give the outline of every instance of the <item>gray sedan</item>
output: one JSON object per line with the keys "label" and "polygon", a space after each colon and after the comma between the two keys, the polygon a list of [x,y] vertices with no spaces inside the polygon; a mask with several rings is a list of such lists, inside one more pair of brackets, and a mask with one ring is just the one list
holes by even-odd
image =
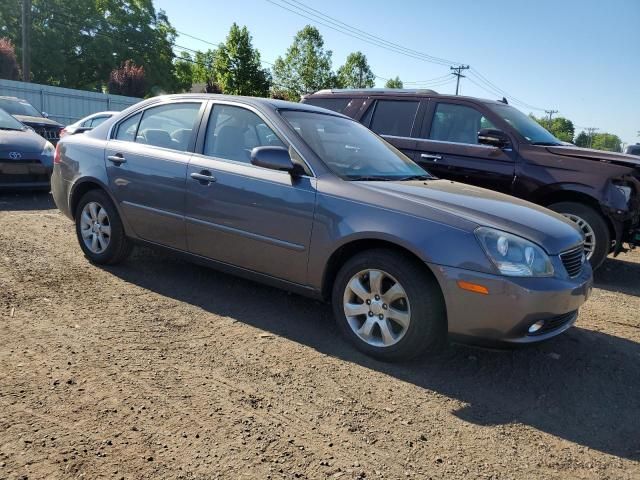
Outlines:
{"label": "gray sedan", "polygon": [[354,345],[368,354],[388,360],[406,359],[436,348],[449,335],[475,342],[523,344],[546,340],[570,328],[591,291],[592,271],[584,257],[581,233],[566,219],[534,204],[475,187],[437,179],[360,124],[344,116],[312,106],[265,99],[209,95],[178,95],[158,97],[139,103],[83,135],[67,136],[60,142],[52,179],[52,191],[58,208],[74,221],[80,246],[90,261],[108,265],[125,260],[134,242],[181,252],[198,262],[302,294],[331,301],[339,327]]}
{"label": "gray sedan", "polygon": [[38,189],[42,188],[49,189],[49,179],[52,171],[55,148],[51,143],[17,120],[0,108],[0,189],[8,189],[21,188]]}

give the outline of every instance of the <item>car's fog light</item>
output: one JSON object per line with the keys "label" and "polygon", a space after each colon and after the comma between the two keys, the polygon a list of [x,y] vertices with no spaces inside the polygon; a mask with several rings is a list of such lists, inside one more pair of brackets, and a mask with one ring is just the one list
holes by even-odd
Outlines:
{"label": "car's fog light", "polygon": [[534,333],[541,329],[544,325],[545,321],[543,320],[541,320],[534,323],[529,327],[528,332],[530,333]]}

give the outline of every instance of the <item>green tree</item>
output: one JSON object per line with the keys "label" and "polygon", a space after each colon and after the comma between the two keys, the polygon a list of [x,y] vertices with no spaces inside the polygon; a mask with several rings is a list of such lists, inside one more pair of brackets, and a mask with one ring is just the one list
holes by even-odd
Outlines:
{"label": "green tree", "polygon": [[344,65],[339,68],[337,72],[337,80],[339,85],[343,88],[372,88],[375,84],[375,76],[368,64],[366,57],[362,52],[358,51],[349,54]]}
{"label": "green tree", "polygon": [[574,142],[576,146],[580,147],[587,148],[589,147],[590,139],[588,135],[583,131],[581,131],[575,138]]}
{"label": "green tree", "polygon": [[252,39],[246,26],[240,27],[233,22],[225,42],[219,46],[214,62],[214,68],[217,81],[224,93],[236,95],[265,96],[269,94],[270,81],[269,72],[261,67],[260,54],[252,45]]}
{"label": "green tree", "polygon": [[206,84],[215,82],[216,78],[215,63],[215,59],[217,54],[217,50],[212,50],[210,49],[204,52],[199,51],[195,53],[193,61],[194,61],[193,72],[193,83],[202,83]]}
{"label": "green tree", "polygon": [[394,80],[394,78],[388,80],[385,84],[385,88],[402,89],[403,87],[403,83],[397,75]]}
{"label": "green tree", "polygon": [[[151,0],[87,0],[72,2],[65,0],[32,0],[31,57],[31,80],[38,83],[101,91],[108,81],[111,71],[119,67],[128,59],[145,67],[147,94],[175,90],[175,85],[173,44],[176,34],[163,10],[157,12]],[[20,9],[16,1],[3,0],[0,4],[0,31],[17,45],[21,45]],[[18,47],[17,51],[19,59],[23,53]]]}
{"label": "green tree", "polygon": [[12,41],[6,38],[0,38],[0,78],[12,80],[18,80],[20,76],[20,71],[18,66],[14,47]]}
{"label": "green tree", "polygon": [[285,93],[288,99],[298,101],[301,95],[311,93],[324,88],[329,88],[336,85],[336,78],[331,69],[332,65],[332,51],[324,49],[324,41],[320,33],[315,27],[308,25],[297,33],[292,44],[288,49],[284,57],[277,57],[273,69],[273,82],[276,88]]}
{"label": "green tree", "polygon": [[575,128],[571,120],[561,117],[557,117],[549,121],[549,119],[545,117],[538,118],[531,114],[530,117],[536,121],[556,137],[561,140],[567,142],[572,142],[575,132]]}
{"label": "green tree", "polygon": [[176,81],[175,90],[178,92],[185,92],[190,91],[193,83],[194,69],[194,62],[190,54],[183,51],[174,63],[174,68]]}
{"label": "green tree", "polygon": [[591,144],[591,148],[601,150],[616,152],[622,152],[621,143],[621,139],[617,135],[608,133],[598,133],[594,135]]}

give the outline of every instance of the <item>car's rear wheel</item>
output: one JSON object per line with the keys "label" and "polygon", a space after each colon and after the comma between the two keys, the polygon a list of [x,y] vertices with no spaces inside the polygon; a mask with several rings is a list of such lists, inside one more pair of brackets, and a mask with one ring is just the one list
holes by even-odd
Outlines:
{"label": "car's rear wheel", "polygon": [[334,283],[332,298],[334,314],[341,331],[358,349],[372,356],[386,360],[403,360],[412,358],[429,351],[436,351],[446,340],[446,315],[441,292],[434,278],[416,261],[400,253],[389,250],[376,249],[363,252],[353,257],[341,268]]}
{"label": "car's rear wheel", "polygon": [[131,242],[126,236],[119,214],[113,203],[106,193],[100,190],[91,190],[83,196],[77,206],[75,214],[76,230],[79,243],[84,253],[89,260],[98,264],[115,264],[124,260],[129,254],[131,250]]}
{"label": "car's rear wheel", "polygon": [[575,202],[558,202],[547,207],[573,221],[583,233],[585,240],[585,255],[591,264],[594,270],[601,265],[610,251],[611,247],[611,239],[609,230],[605,220],[600,214],[591,207]]}

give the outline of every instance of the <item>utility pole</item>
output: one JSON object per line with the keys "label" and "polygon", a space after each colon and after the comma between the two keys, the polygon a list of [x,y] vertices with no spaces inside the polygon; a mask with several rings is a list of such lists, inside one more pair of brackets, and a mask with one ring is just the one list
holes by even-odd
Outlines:
{"label": "utility pole", "polygon": [[455,67],[451,66],[450,68],[454,73],[451,74],[457,77],[456,89],[456,93],[454,94],[458,95],[459,90],[460,78],[466,78],[464,77],[466,76],[461,74],[462,70],[466,70],[470,68],[469,65],[461,65],[457,67]]}
{"label": "utility pole", "polygon": [[557,111],[559,110],[545,110],[545,113],[548,114],[548,123],[550,127],[551,125],[552,119],[552,115],[559,112]]}
{"label": "utility pole", "polygon": [[22,0],[22,13],[21,17],[22,23],[22,80],[25,82],[30,82],[30,58],[31,54],[30,45],[31,17],[31,0]]}
{"label": "utility pole", "polygon": [[585,129],[589,137],[589,148],[593,147],[592,146],[593,135],[597,130],[598,132],[599,128],[593,127],[589,127]]}

